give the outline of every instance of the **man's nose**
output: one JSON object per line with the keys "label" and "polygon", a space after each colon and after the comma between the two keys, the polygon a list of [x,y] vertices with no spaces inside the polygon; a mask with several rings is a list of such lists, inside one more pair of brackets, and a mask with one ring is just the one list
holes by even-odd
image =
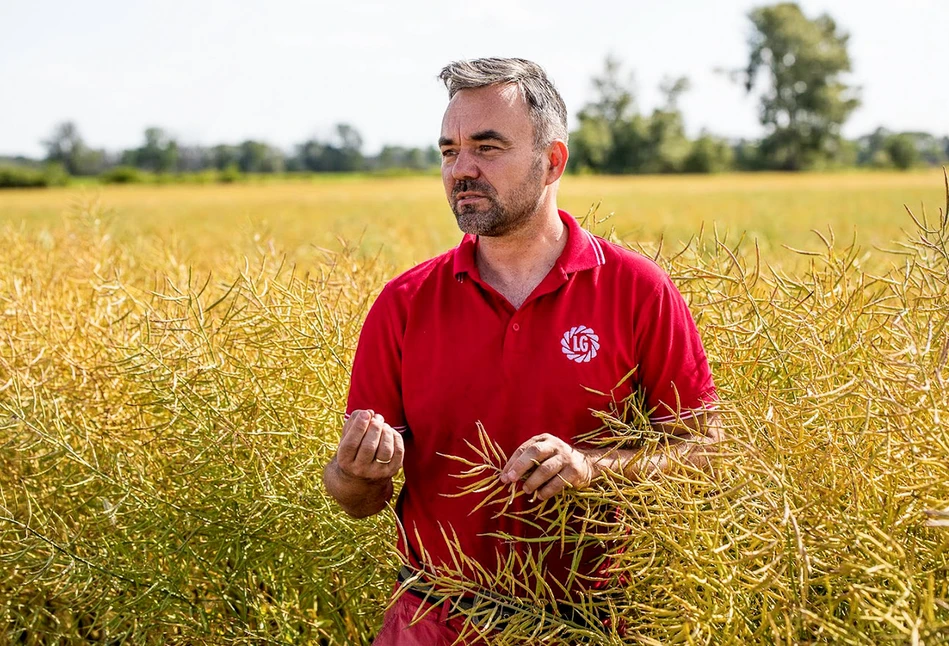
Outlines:
{"label": "man's nose", "polygon": [[458,153],[452,165],[452,177],[456,180],[474,178],[478,176],[479,170],[473,155],[465,150],[458,151]]}

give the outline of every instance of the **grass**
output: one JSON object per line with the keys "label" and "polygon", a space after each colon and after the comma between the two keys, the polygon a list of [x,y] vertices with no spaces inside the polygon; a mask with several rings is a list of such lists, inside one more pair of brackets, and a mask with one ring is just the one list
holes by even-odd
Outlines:
{"label": "grass", "polygon": [[[373,297],[392,273],[455,243],[459,238],[436,180],[427,177],[235,186],[72,188],[0,194],[0,313],[0,641],[15,643],[276,643],[369,644],[398,568],[391,514],[357,522],[346,517],[321,489],[320,472],[337,442],[351,359],[362,319]],[[595,199],[612,219],[587,223],[656,257],[671,273],[696,315],[725,407],[729,443],[714,475],[681,471],[661,481],[639,485],[615,478],[537,509],[550,540],[532,546],[526,559],[469,581],[440,577],[438,586],[476,589],[521,609],[496,643],[574,643],[583,636],[604,644],[945,643],[949,638],[949,395],[949,234],[947,190],[938,174],[868,174],[567,179],[562,205],[581,216]],[[537,613],[552,592],[529,584],[549,551],[605,542],[613,564],[606,589],[578,602],[584,612],[611,616],[610,625],[593,630]],[[637,441],[644,452],[664,449],[635,414],[603,416],[603,443]],[[493,473],[490,428],[480,452],[457,456],[477,479]],[[458,499],[476,504],[485,493],[480,485]],[[578,531],[562,521],[567,513],[581,520]],[[507,490],[491,492],[503,508]]]}

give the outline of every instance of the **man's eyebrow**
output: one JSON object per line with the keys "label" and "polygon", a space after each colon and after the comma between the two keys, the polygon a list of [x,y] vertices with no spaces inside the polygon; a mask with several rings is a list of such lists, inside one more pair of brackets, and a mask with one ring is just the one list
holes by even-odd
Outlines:
{"label": "man's eyebrow", "polygon": [[492,129],[475,132],[470,138],[474,141],[483,141],[492,140],[497,141],[505,145],[511,145],[512,141],[497,131]]}
{"label": "man's eyebrow", "polygon": [[[505,145],[512,145],[511,140],[492,128],[487,130],[479,131],[471,135],[470,139],[477,142],[486,141],[497,141]],[[438,146],[440,147],[457,145],[451,137],[441,136],[438,141]]]}

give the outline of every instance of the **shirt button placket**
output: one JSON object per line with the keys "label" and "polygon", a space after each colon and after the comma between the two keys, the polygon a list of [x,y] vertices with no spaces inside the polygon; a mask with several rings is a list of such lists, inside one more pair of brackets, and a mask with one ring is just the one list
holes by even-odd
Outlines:
{"label": "shirt button placket", "polygon": [[506,335],[507,338],[504,347],[503,356],[504,368],[506,374],[516,373],[518,360],[520,356],[519,345],[518,340],[520,336],[519,332],[521,328],[516,312],[508,324]]}

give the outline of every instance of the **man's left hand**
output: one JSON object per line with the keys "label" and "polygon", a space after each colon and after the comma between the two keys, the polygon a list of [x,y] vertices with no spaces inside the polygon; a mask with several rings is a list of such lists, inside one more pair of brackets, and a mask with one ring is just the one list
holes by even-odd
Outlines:
{"label": "man's left hand", "polygon": [[598,470],[591,457],[559,438],[549,434],[542,434],[533,437],[522,444],[513,454],[501,471],[500,479],[503,484],[509,484],[526,477],[522,489],[528,494],[533,494],[532,500],[544,501],[569,488],[581,489],[588,487],[598,475]]}

